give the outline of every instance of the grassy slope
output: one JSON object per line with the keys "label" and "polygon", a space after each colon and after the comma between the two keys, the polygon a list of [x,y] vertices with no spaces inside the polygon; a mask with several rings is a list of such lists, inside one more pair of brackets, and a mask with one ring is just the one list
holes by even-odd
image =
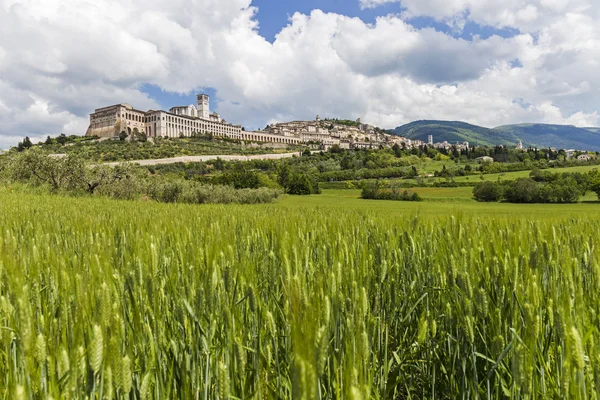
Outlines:
{"label": "grassy slope", "polygon": [[214,155],[230,155],[261,154],[287,151],[286,149],[274,150],[270,148],[264,148],[244,147],[234,141],[216,139],[210,140],[199,138],[173,138],[159,140],[155,143],[149,142],[131,142],[110,140],[100,142],[88,140],[79,140],[63,145],[56,143],[50,145],[42,144],[38,146],[52,153],[62,153],[79,155],[90,161],[97,162],[167,158],[181,156]]}
{"label": "grassy slope", "polygon": [[[459,177],[455,177],[453,181],[460,182],[478,182],[482,181],[481,177],[486,181],[509,180],[513,180],[518,178],[529,177],[531,172],[532,171],[518,171],[514,172],[510,172],[494,174],[475,175]],[[563,173],[567,172],[576,173],[574,172],[584,173],[599,169],[599,166],[576,166],[578,167],[556,168],[548,170],[553,173]],[[436,181],[441,182],[445,181],[445,178],[431,178]]]}

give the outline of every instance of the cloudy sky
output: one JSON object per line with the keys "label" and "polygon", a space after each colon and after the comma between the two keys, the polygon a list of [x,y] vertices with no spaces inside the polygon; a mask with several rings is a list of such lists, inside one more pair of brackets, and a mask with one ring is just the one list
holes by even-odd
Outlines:
{"label": "cloudy sky", "polygon": [[0,0],[0,148],[13,145],[25,135],[36,138],[59,134],[83,134],[87,128],[89,115],[96,108],[126,101],[139,109],[162,108],[194,103],[196,91],[212,94],[212,105],[228,120],[255,130],[271,122],[320,116],[361,119],[388,129],[418,119],[462,120],[490,127],[518,122],[540,122],[595,126],[600,124],[600,2],[596,0],[151,0]]}

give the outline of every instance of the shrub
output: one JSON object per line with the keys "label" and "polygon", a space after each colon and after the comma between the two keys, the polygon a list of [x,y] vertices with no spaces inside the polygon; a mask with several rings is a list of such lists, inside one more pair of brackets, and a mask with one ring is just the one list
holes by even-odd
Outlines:
{"label": "shrub", "polygon": [[541,199],[540,185],[530,178],[520,178],[508,183],[504,192],[506,200],[511,203],[539,203]]}
{"label": "shrub", "polygon": [[300,173],[296,173],[289,176],[284,187],[286,191],[286,193],[294,195],[301,195],[320,194],[320,189],[317,180],[311,177],[306,174]]}
{"label": "shrub", "polygon": [[404,201],[422,201],[422,198],[415,192],[410,192],[407,190],[402,190],[398,188],[382,188],[377,184],[370,184],[363,187],[361,194],[361,199],[387,200]]}
{"label": "shrub", "polygon": [[481,202],[498,202],[503,198],[503,194],[504,190],[502,185],[498,183],[486,181],[480,183],[475,186],[473,191],[473,195],[476,201]]}
{"label": "shrub", "polygon": [[[541,183],[529,178],[521,178],[516,180],[503,183],[504,188],[503,195],[504,200],[510,203],[577,203],[585,191],[585,187],[572,177],[555,179],[549,183]],[[484,191],[482,186],[478,186],[474,191],[474,197],[479,201],[483,201]],[[476,193],[479,187],[481,194],[480,200]],[[492,190],[490,185],[489,193]],[[494,184],[499,186],[502,184]]]}
{"label": "shrub", "polygon": [[237,189],[241,189],[248,188],[255,189],[260,187],[261,185],[259,174],[255,172],[242,169],[235,169],[237,170],[225,172],[213,178],[211,183],[219,185],[225,185],[232,186]]}
{"label": "shrub", "polygon": [[180,203],[205,204],[228,204],[232,203],[245,204],[252,204],[269,203],[275,200],[281,194],[280,190],[264,188],[254,189],[235,189],[231,186],[190,184],[185,187],[179,199]]}

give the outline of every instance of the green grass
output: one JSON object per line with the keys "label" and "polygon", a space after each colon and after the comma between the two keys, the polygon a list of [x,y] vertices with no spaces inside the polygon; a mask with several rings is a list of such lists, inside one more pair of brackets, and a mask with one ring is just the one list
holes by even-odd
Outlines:
{"label": "green grass", "polygon": [[[191,398],[214,399],[278,398],[310,399],[483,398],[594,398],[600,384],[600,331],[600,215],[596,204],[532,206],[478,204],[471,201],[409,203],[357,200],[358,191],[326,191],[322,196],[286,197],[279,204],[248,206],[196,206],[35,195],[0,191],[0,398],[95,398],[140,399]],[[422,192],[430,199],[451,194],[457,198],[467,194],[460,189]]]}
{"label": "green grass", "polygon": [[[459,177],[460,176],[454,177],[454,181],[459,182],[478,182],[482,181],[481,177],[486,181],[509,180],[513,180],[525,177],[529,177],[531,170],[524,171],[510,172],[494,174],[474,175]],[[558,168],[548,169],[547,171],[554,173],[586,173],[594,170],[598,170],[599,166],[578,166],[576,167]],[[435,181],[441,182],[447,180],[443,178],[434,178]]]}
{"label": "green grass", "polygon": [[479,203],[472,199],[472,188],[468,187],[460,188],[416,188],[407,190],[417,192],[424,198],[424,202],[381,201],[377,200],[364,200],[360,198],[360,190],[323,190],[322,195],[304,196],[287,196],[280,201],[279,205],[287,209],[304,208],[308,214],[315,208],[334,214],[341,210],[359,212],[374,212],[378,214],[399,218],[409,215],[421,214],[438,216],[443,215],[490,216],[523,217],[533,216],[537,218],[550,219],[558,217],[600,215],[600,205],[595,203],[599,200],[595,194],[589,193],[582,199],[582,203],[574,204],[519,204],[497,203]]}
{"label": "green grass", "polygon": [[259,148],[242,145],[236,141],[217,138],[211,140],[204,138],[182,138],[156,139],[155,142],[150,141],[144,142],[132,142],[116,140],[94,141],[87,138],[73,138],[73,142],[63,145],[56,143],[47,145],[43,144],[37,145],[50,153],[63,153],[71,155],[78,155],[91,162],[105,162],[131,160],[138,160],[168,158],[183,156],[214,155],[244,155],[285,152],[290,150],[285,149]]}

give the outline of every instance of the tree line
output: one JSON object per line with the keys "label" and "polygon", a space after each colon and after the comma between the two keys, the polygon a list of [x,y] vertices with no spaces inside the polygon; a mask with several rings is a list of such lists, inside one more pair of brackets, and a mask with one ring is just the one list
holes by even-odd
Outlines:
{"label": "tree line", "polygon": [[473,196],[476,201],[483,202],[497,202],[502,201],[510,203],[577,203],[589,191],[594,191],[600,199],[600,174],[596,171],[585,173],[552,173],[548,171],[533,170],[528,177],[507,181],[487,181],[477,184],[473,190]]}

